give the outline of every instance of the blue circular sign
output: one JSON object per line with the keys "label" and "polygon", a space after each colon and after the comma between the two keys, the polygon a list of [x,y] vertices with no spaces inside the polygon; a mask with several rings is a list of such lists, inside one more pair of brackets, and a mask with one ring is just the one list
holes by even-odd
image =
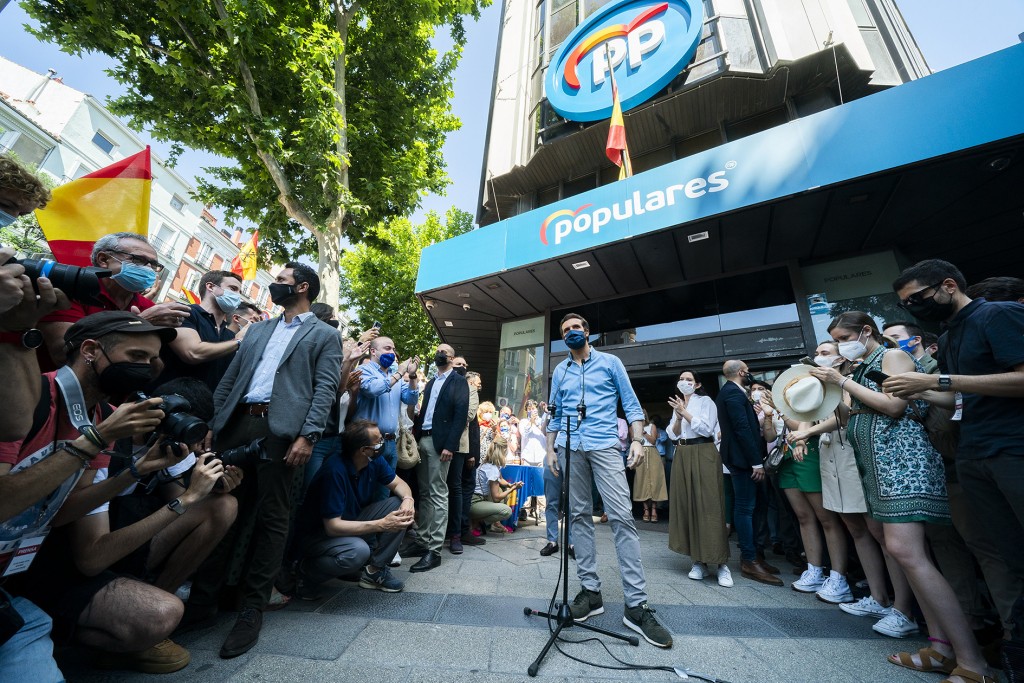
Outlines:
{"label": "blue circular sign", "polygon": [[701,38],[704,19],[704,9],[702,0],[623,0],[604,7],[578,26],[562,44],[549,65],[545,80],[547,98],[554,110],[565,118],[577,121],[593,121],[608,118],[612,111],[612,93],[610,73],[613,72],[623,112],[640,105],[666,86],[692,59]]}

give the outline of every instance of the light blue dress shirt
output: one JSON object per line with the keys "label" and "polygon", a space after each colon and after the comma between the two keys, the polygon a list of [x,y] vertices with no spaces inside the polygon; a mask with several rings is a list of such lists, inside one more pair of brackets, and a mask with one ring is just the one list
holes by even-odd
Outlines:
{"label": "light blue dress shirt", "polygon": [[434,378],[431,392],[427,399],[427,403],[425,407],[424,419],[421,428],[423,430],[430,430],[432,427],[432,420],[438,397],[448,376],[454,371],[451,367],[447,372],[438,375]]}
{"label": "light blue dress shirt", "polygon": [[[399,414],[402,404],[415,405],[418,399],[419,390],[409,388],[409,383],[401,379],[392,386],[390,378],[391,374],[374,361],[370,361],[359,367],[361,374],[361,387],[357,398],[354,415],[355,419],[369,420],[375,422],[382,433],[397,434]],[[395,367],[391,366],[389,371]]]}
{"label": "light blue dress shirt", "polygon": [[[558,414],[548,422],[547,432],[558,432],[556,445],[565,446],[566,438],[565,424],[568,418],[571,428],[573,450],[593,451],[608,448],[619,448],[619,441],[616,408],[621,399],[627,422],[643,421],[643,411],[632,388],[622,362],[615,356],[591,348],[589,357],[581,365],[568,359],[558,364],[554,370],[549,403],[557,406]],[[577,429],[576,415],[581,396],[585,396],[586,416]]]}
{"label": "light blue dress shirt", "polygon": [[248,390],[244,398],[245,403],[268,403],[271,398],[275,377],[283,356],[295,333],[306,319],[313,316],[312,311],[293,316],[292,322],[285,323],[284,316],[280,317],[249,384]]}

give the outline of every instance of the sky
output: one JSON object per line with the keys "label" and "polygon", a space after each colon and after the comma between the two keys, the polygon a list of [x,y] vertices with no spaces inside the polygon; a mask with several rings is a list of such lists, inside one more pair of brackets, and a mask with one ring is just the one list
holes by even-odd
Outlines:
{"label": "sky", "polygon": [[[490,95],[502,0],[497,0],[484,10],[479,21],[468,25],[468,38],[462,59],[455,75],[453,111],[462,121],[462,128],[447,138],[444,152],[451,183],[445,196],[427,195],[413,219],[420,218],[429,210],[444,212],[453,205],[475,215],[478,196]],[[1020,0],[980,0],[970,3],[970,15],[964,17],[964,0],[897,0],[897,5],[932,70],[939,71],[1018,43],[1024,30],[1024,2]],[[14,0],[0,14],[0,55],[41,73],[54,67],[67,85],[95,96],[102,101],[121,92],[121,86],[103,72],[111,63],[105,56],[93,55],[77,58],[60,52],[59,46],[38,41],[22,27],[30,20]],[[189,180],[202,174],[202,167],[217,163],[217,157],[189,149],[179,160],[176,171]],[[160,157],[166,158],[169,145],[152,141],[144,132],[139,137],[151,145]]]}

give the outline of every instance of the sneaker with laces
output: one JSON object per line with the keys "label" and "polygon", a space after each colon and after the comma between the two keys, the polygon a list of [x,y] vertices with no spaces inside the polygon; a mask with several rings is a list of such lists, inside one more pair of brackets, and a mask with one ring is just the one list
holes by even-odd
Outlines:
{"label": "sneaker with laces", "polygon": [[598,615],[604,613],[603,601],[601,593],[582,588],[573,600],[570,606],[570,611],[575,621],[585,621],[588,617]]}
{"label": "sneaker with laces", "polygon": [[701,562],[695,562],[688,574],[688,578],[699,581],[703,580],[707,574],[707,568],[705,564]]}
{"label": "sneaker with laces", "polygon": [[872,596],[868,595],[854,602],[847,604],[840,604],[839,608],[846,613],[854,616],[871,617],[878,619],[888,616],[891,612],[892,608],[883,606],[875,600]]}
{"label": "sneaker with laces", "polygon": [[382,567],[376,572],[371,573],[368,568],[364,568],[360,577],[359,586],[362,588],[380,590],[384,592],[394,593],[402,591],[404,587],[403,583],[392,576],[389,567]]}
{"label": "sneaker with laces", "polygon": [[719,564],[717,574],[718,584],[723,587],[732,587],[734,584],[729,567],[725,564]]}
{"label": "sneaker with laces", "polygon": [[895,638],[902,638],[919,633],[919,629],[916,622],[906,616],[897,609],[892,608],[891,613],[880,620],[872,626],[874,631],[887,636]]}
{"label": "sneaker with laces", "polygon": [[822,568],[810,565],[801,575],[799,579],[792,584],[792,589],[799,592],[808,593],[813,593],[819,590],[823,585],[825,581],[823,574]]}
{"label": "sneaker with laces", "polygon": [[831,604],[849,603],[854,601],[852,593],[845,577],[837,572],[831,571],[822,588],[817,591],[816,595],[818,599]]}
{"label": "sneaker with laces", "polygon": [[623,624],[632,630],[638,633],[648,642],[658,647],[665,648],[671,648],[673,640],[670,633],[658,621],[655,616],[656,610],[650,607],[646,601],[632,608],[627,606],[624,611]]}

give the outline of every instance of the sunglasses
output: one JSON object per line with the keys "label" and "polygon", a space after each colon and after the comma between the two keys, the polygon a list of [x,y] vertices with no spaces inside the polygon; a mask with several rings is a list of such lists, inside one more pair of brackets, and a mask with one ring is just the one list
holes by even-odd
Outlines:
{"label": "sunglasses", "polygon": [[[936,290],[941,286],[942,282],[940,282],[924,288],[912,294],[899,302],[900,307],[905,308],[922,304],[928,298],[932,298]],[[927,297],[921,296],[928,291],[933,291],[932,297]]]}

